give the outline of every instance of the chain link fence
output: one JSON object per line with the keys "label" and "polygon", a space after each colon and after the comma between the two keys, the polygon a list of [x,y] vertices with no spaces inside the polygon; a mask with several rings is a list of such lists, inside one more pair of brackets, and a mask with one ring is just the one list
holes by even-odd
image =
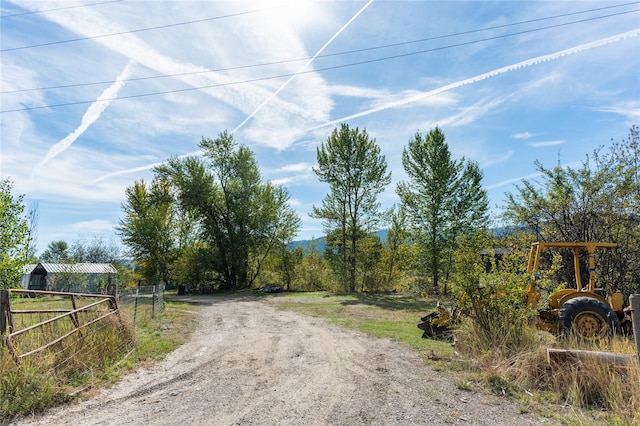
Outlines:
{"label": "chain link fence", "polygon": [[135,324],[151,319],[164,312],[165,304],[165,297],[164,299],[165,287],[164,283],[150,286],[141,286],[134,288],[119,289],[118,296],[118,307],[129,314]]}

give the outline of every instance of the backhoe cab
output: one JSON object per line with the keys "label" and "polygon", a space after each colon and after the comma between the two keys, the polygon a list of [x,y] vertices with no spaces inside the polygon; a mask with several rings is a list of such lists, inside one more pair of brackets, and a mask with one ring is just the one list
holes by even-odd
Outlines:
{"label": "backhoe cab", "polygon": [[[582,338],[602,338],[630,330],[631,324],[630,314],[623,309],[623,293],[615,292],[609,287],[605,288],[596,286],[595,261],[595,250],[602,248],[616,248],[616,243],[570,242],[537,242],[532,244],[528,262],[527,273],[532,274],[532,281],[527,288],[527,302],[529,306],[537,307],[541,294],[539,266],[542,251],[549,248],[565,248],[572,251],[573,259],[575,285],[552,293],[548,299],[547,307],[538,309],[536,324],[538,328],[562,335],[574,334]],[[588,254],[589,281],[583,285],[580,264],[580,254],[585,249]]]}

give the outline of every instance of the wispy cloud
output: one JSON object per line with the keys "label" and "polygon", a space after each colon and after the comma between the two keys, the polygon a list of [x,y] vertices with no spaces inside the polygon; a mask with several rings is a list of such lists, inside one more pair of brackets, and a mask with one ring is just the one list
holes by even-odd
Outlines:
{"label": "wispy cloud", "polygon": [[[320,129],[366,116],[389,109],[400,107],[412,103],[418,102],[427,98],[467,85],[473,84],[499,75],[555,60],[570,55],[577,54],[584,51],[604,46],[631,38],[636,37],[640,34],[640,29],[636,29],[631,31],[626,32],[591,42],[582,44],[550,54],[539,56],[522,61],[465,79],[448,84],[436,89],[424,92],[391,102],[353,114],[329,121],[323,123],[312,127],[292,132],[290,136],[300,136],[314,131]],[[150,165],[133,168],[112,173],[97,180],[102,180],[112,176],[136,172],[151,169],[154,165]]]}
{"label": "wispy cloud", "polygon": [[535,135],[535,134],[528,132],[522,132],[524,133],[519,133],[512,135],[512,138],[515,139],[529,139],[534,137]]}
{"label": "wispy cloud", "polygon": [[278,169],[278,171],[285,172],[291,172],[310,171],[312,167],[312,165],[308,163],[304,162],[300,163],[286,165]]}
{"label": "wispy cloud", "polygon": [[532,179],[538,177],[542,175],[541,173],[534,173],[526,176],[510,179],[499,182],[495,184],[486,186],[485,189],[489,191],[495,189],[515,183],[520,182],[523,180]]}
{"label": "wispy cloud", "polygon": [[616,104],[616,105],[609,107],[599,108],[595,110],[599,111],[608,112],[626,117],[629,121],[630,124],[637,124],[640,120],[640,100],[637,100],[628,102]]}
{"label": "wispy cloud", "polygon": [[[186,84],[197,90],[200,94],[229,105],[240,113],[253,114],[267,106],[264,99],[269,99],[269,108],[265,113],[270,117],[271,131],[261,131],[263,143],[277,145],[283,143],[284,138],[279,135],[264,140],[264,134],[273,134],[285,124],[307,126],[317,118],[324,117],[330,106],[325,92],[309,90],[303,85],[295,89],[296,96],[303,97],[316,108],[308,108],[298,103],[296,99],[287,100],[273,97],[273,92],[262,87],[256,83],[231,84],[255,77],[263,77],[263,73],[250,74],[250,70],[246,70],[235,78],[229,77],[228,73],[216,72],[190,62],[175,58],[157,50],[148,42],[129,32],[125,26],[109,19],[97,12],[84,10],[81,14],[74,10],[63,13],[52,14],[48,18],[71,31],[90,37],[99,29],[107,29],[111,33],[120,33],[118,37],[96,37],[94,41],[160,74],[174,76],[171,81],[163,82],[163,91],[168,87],[184,87],[179,84]],[[298,36],[280,23],[277,19],[269,20],[259,16],[248,16],[243,20],[235,20],[233,32],[246,31],[269,42],[269,48],[277,43],[277,48],[291,55],[304,56],[304,46]],[[228,35],[224,25],[207,28],[207,36],[211,41]],[[251,55],[264,54],[259,50],[266,45],[256,42],[247,45],[245,54]],[[235,51],[225,53],[225,57],[217,58],[219,62],[236,61],[233,55],[240,55]],[[291,64],[282,63],[282,72],[290,72]],[[34,3],[20,2],[26,8],[34,8]],[[219,49],[215,53],[224,54]]]}
{"label": "wispy cloud", "polygon": [[437,125],[441,127],[456,126],[462,126],[471,123],[475,121],[489,111],[497,107],[504,102],[508,98],[499,99],[494,99],[488,102],[484,101],[459,109],[461,110],[456,113],[427,127],[433,127]]}
{"label": "wispy cloud", "polygon": [[482,168],[486,168],[494,165],[497,164],[503,163],[507,161],[511,158],[512,158],[514,154],[513,150],[509,149],[503,154],[499,156],[493,156],[488,160],[483,161],[480,165]]}
{"label": "wispy cloud", "polygon": [[[542,176],[543,173],[537,172],[528,175],[516,178],[505,180],[492,185],[489,185],[484,188],[487,190],[491,190],[516,183],[526,180],[533,179]],[[560,166],[563,168],[573,168],[582,166],[582,162],[573,162]]]}
{"label": "wispy cloud", "polygon": [[538,148],[561,145],[567,142],[563,140],[552,140],[550,141],[545,141],[531,142],[527,144],[529,146],[534,148]]}
{"label": "wispy cloud", "polygon": [[[124,175],[131,173],[142,172],[147,171],[151,169],[162,165],[166,163],[166,161],[161,161],[130,169],[122,170],[107,174],[99,177],[92,182],[92,184],[96,184],[113,177]],[[191,153],[185,154],[177,157],[180,158],[185,158],[190,156],[194,156],[201,155],[203,151],[199,150]]]}
{"label": "wispy cloud", "polygon": [[378,89],[366,87],[362,87],[346,85],[340,85],[333,85],[329,87],[331,94],[336,96],[353,97],[366,98],[371,99],[388,98],[391,94],[388,89]]}
{"label": "wispy cloud", "polygon": [[71,225],[71,229],[78,232],[89,230],[92,231],[112,231],[114,227],[113,223],[105,220],[98,219],[94,220],[77,222]]}
{"label": "wispy cloud", "polygon": [[118,93],[124,85],[124,81],[130,76],[132,66],[132,62],[129,62],[112,85],[105,89],[93,104],[91,104],[83,116],[80,125],[71,133],[50,148],[45,157],[35,168],[38,169],[57,156],[69,148],[92,124],[98,120],[103,112],[110,104],[112,99],[116,97]]}
{"label": "wispy cloud", "polygon": [[269,181],[274,185],[285,185],[290,183],[294,180],[293,179],[289,177],[290,178],[284,178],[276,179]]}

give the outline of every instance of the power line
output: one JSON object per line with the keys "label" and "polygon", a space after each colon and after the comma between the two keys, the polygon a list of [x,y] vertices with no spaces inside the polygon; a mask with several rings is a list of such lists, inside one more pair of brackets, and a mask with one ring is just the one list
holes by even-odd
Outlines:
{"label": "power line", "polygon": [[60,44],[103,38],[128,34],[168,28],[204,22],[251,14],[275,8],[274,6],[269,8],[265,8],[241,12],[225,15],[175,23],[125,31],[85,37],[81,37],[72,39],[51,42],[5,49],[0,49],[0,52],[8,52]]}
{"label": "power line", "polygon": [[124,0],[111,0],[107,1],[99,2],[88,4],[80,5],[63,7],[57,8],[38,11],[32,11],[13,14],[1,15],[0,19],[9,18],[27,15],[37,14],[69,9],[88,7],[105,4],[112,3],[122,2]]}
{"label": "power line", "polygon": [[[493,26],[478,29],[414,40],[383,45],[328,54],[318,55],[315,59],[339,56],[413,44],[447,38],[477,33],[492,30],[548,20],[609,9],[617,7],[626,6],[634,4],[638,4],[638,2],[634,2],[621,5],[610,6],[563,14],[512,23]],[[194,75],[218,72],[222,72],[276,65],[305,61],[309,61],[309,57],[299,58],[245,65],[223,68],[174,74],[165,74],[157,76],[139,77],[122,80],[124,82],[138,81]],[[5,91],[0,91],[3,94],[8,94],[21,92],[50,90],[86,86],[111,84],[113,81],[101,81],[99,82],[77,83],[65,85],[61,85],[26,89],[20,89]],[[589,20],[602,19],[623,14],[631,13],[639,10],[637,9],[629,11],[622,12],[566,23],[562,25],[568,25],[583,22]],[[550,27],[545,27],[541,29],[552,28]]]}
{"label": "power line", "polygon": [[[230,82],[180,89],[123,96],[106,99],[97,100],[79,101],[41,106],[29,107],[0,111],[0,113],[7,113],[34,110],[39,109],[78,105],[99,102],[109,102],[117,100],[130,99],[200,90],[216,88],[282,78],[305,74],[327,71],[385,61],[459,47],[530,33],[537,32],[549,29],[562,27],[574,24],[587,22],[604,18],[600,17],[587,18],[580,20],[566,23],[556,24],[544,27],[522,31],[449,45],[412,52],[377,58],[344,64],[293,73],[289,73]],[[603,17],[610,17],[640,11],[640,8],[635,10],[622,12],[605,16]]]}
{"label": "power line", "polygon": [[[221,19],[255,13],[284,6],[274,6],[276,7],[266,8],[226,15],[195,20],[162,25],[100,35],[83,37],[71,39],[44,43],[5,49],[0,49],[0,52],[7,52],[47,46],[108,37],[148,31],[161,29]],[[437,37],[396,44],[401,45],[409,43],[413,43],[458,35],[463,35],[493,29],[503,28],[511,26],[518,25],[580,14],[594,12],[614,8],[623,7],[639,3],[638,1],[616,5],[608,6],[581,11],[557,15],[550,17],[533,19],[512,24],[499,25],[478,30],[473,30],[456,34]],[[74,7],[69,7],[50,10],[57,10],[67,9]],[[38,12],[26,12],[29,13],[40,13]],[[94,3],[94,5],[103,3]],[[112,0],[115,1],[123,1],[121,0]],[[390,47],[396,45],[389,45]]]}

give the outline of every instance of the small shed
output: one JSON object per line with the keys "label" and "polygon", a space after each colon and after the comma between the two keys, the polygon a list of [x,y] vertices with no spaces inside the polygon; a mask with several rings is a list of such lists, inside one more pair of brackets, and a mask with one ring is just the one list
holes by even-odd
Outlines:
{"label": "small shed", "polygon": [[28,289],[31,273],[35,268],[38,264],[27,264],[22,267],[22,271],[21,286],[24,289]]}
{"label": "small shed", "polygon": [[113,265],[108,263],[77,263],[71,264],[39,263],[32,269],[26,288],[30,290],[40,290],[87,293],[106,293],[115,294],[117,271]]}

